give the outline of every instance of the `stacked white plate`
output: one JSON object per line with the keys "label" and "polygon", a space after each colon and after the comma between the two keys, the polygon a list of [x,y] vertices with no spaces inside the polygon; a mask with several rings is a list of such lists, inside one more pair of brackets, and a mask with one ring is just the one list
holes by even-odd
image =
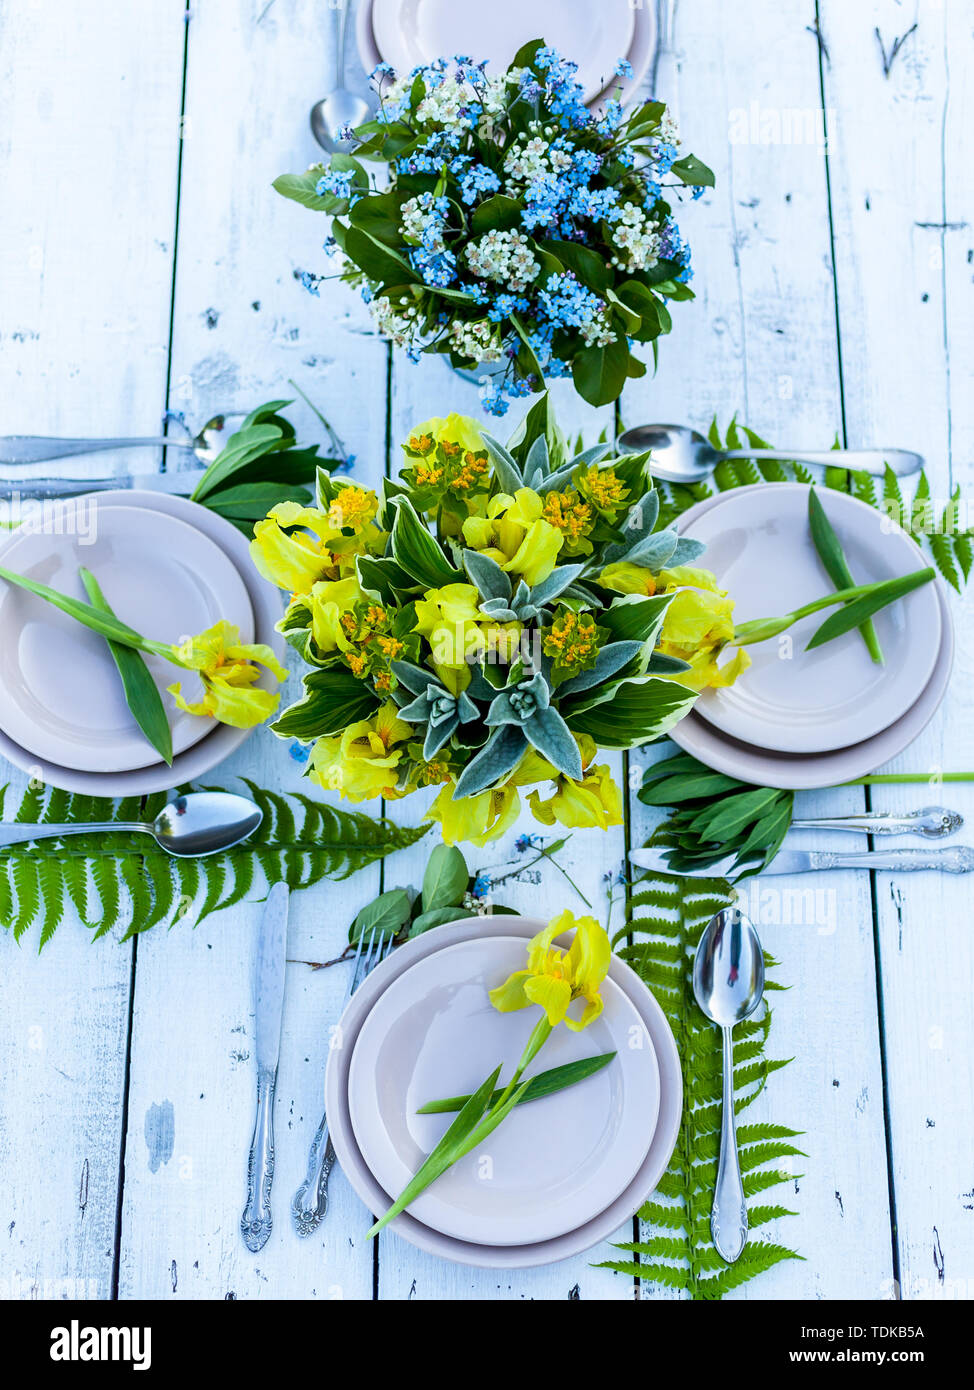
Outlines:
{"label": "stacked white plate", "polygon": [[[681,1073],[675,1042],[658,1003],[630,968],[614,958],[603,988],[604,1012],[580,1034],[558,1027],[527,1074],[532,1075],[576,1059],[613,1051],[617,1054],[602,1070],[572,1087],[516,1108],[480,1151],[473,1151],[427,1189],[390,1227],[419,1248],[457,1262],[492,1268],[520,1268],[568,1258],[611,1236],[648,1199],[666,1168],[677,1137],[682,1106]],[[539,1015],[536,1008],[501,1015],[491,1006],[487,992],[525,964],[527,942],[545,925],[539,920],[506,916],[470,920],[436,928],[396,950],[364,983],[351,1000],[336,1032],[342,1044],[330,1051],[325,1084],[326,1111],[338,1160],[357,1193],[375,1214],[387,1209],[456,1116],[416,1114],[425,1102],[472,1092],[502,1060],[508,1077]]]}
{"label": "stacked white plate", "polygon": [[[542,38],[565,58],[577,63],[586,101],[594,105],[615,94],[621,82],[623,98],[636,93],[649,68],[656,43],[656,8],[648,4],[636,6],[629,0],[533,0],[529,6],[521,0],[493,0],[483,8],[450,0],[361,0],[356,15],[357,41],[361,60],[368,73],[384,60],[400,75],[417,66],[458,55],[489,62],[488,73],[503,73],[523,43]],[[621,79],[614,76],[618,61],[627,60],[633,69],[632,76]]]}
{"label": "stacked white plate", "polygon": [[[0,551],[0,564],[77,599],[88,599],[79,572],[83,566],[94,574],[117,617],[148,637],[171,643],[204,630],[222,618],[240,627],[242,641],[268,642],[281,656],[284,643],[273,627],[281,614],[277,594],[256,575],[245,538],[231,524],[188,499],[149,492],[121,490],[73,498],[46,507],[9,536]],[[0,755],[46,783],[73,792],[116,797],[165,790],[203,775],[235,750],[252,731],[235,729],[178,710],[170,695],[162,693],[173,735],[174,764],[167,766],[141,733],[125,703],[117,670],[104,640],[43,600],[9,584],[0,584]],[[202,694],[199,678],[152,656],[146,661],[160,691],[178,679],[188,700]]]}
{"label": "stacked white plate", "polygon": [[[953,650],[952,623],[943,584],[937,578],[876,614],[874,622],[885,660],[881,666],[873,662],[857,630],[807,652],[806,643],[834,608],[809,616],[777,638],[747,647],[753,664],[728,690],[707,690],[670,735],[683,749],[720,772],[757,784],[796,790],[830,786],[866,775],[902,751],[921,731],[941,703],[949,680]],[[785,614],[835,589],[812,543],[808,521],[808,485],[793,483],[744,487],[707,499],[687,511],[679,521],[679,532],[707,544],[699,564],[713,571],[735,602],[734,623]],[[850,495],[822,487],[817,494],[840,541],[856,585],[887,579],[927,567],[930,561],[894,521]]]}

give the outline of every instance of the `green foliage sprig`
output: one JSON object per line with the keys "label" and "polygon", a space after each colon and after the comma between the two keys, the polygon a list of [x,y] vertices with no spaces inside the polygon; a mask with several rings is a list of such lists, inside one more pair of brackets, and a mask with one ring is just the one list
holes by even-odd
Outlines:
{"label": "green foliage sprig", "polygon": [[[684,1110],[673,1158],[655,1193],[637,1213],[645,1228],[639,1241],[618,1243],[625,1257],[602,1262],[600,1266],[658,1285],[685,1291],[692,1300],[714,1300],[785,1260],[804,1258],[778,1241],[753,1234],[794,1213],[782,1204],[761,1200],[772,1189],[797,1179],[790,1166],[803,1153],[791,1142],[800,1133],[777,1123],[738,1123],[740,1158],[752,1237],[736,1264],[727,1265],[711,1243],[710,1216],[720,1139],[721,1105],[721,1033],[696,1008],[692,986],[693,955],[700,935],[712,915],[730,903],[729,884],[723,879],[700,879],[688,884],[666,874],[644,875],[634,886],[630,919],[616,937],[615,952],[636,971],[658,999],[677,1041],[685,1083]],[[768,1007],[761,1018],[746,1020],[735,1029],[735,1107],[740,1117],[760,1094],[770,1077],[789,1062],[767,1053],[773,1014]],[[766,991],[780,990],[783,986],[767,978]]]}
{"label": "green foliage sprig", "polygon": [[[96,940],[125,921],[123,941],[162,922],[189,921],[196,925],[213,912],[236,905],[253,889],[261,892],[265,882],[286,881],[293,891],[309,887],[326,878],[343,879],[359,869],[419,840],[428,828],[412,829],[359,813],[345,812],[301,795],[272,793],[244,779],[251,795],[264,814],[263,823],[249,840],[225,853],[198,859],[173,859],[146,834],[74,836],[0,848],[0,923],[19,939],[32,927],[39,924],[41,948],[51,939],[70,904]],[[38,786],[25,792],[12,818],[15,822],[37,824],[152,820],[167,800],[164,793],[115,801]]]}

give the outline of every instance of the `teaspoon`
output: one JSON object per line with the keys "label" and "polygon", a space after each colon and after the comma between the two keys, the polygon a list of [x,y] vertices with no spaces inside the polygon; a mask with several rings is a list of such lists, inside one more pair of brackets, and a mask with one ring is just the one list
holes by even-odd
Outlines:
{"label": "teaspoon", "polygon": [[711,1217],[711,1232],[715,1247],[724,1260],[731,1264],[740,1257],[748,1237],[748,1217],[738,1154],[734,1100],[733,1027],[754,1012],[762,1000],[764,987],[764,956],[756,930],[749,918],[736,907],[727,907],[713,917],[701,937],[694,960],[693,985],[695,999],[703,1014],[722,1029],[723,1061],[722,1116],[720,1154]]}
{"label": "teaspoon", "polygon": [[329,152],[345,150],[355,143],[342,138],[340,132],[347,128],[353,129],[367,120],[372,113],[369,104],[364,98],[345,87],[345,48],[348,11],[348,2],[344,0],[340,7],[335,87],[330,93],[311,108],[310,117],[311,130],[317,143]]}
{"label": "teaspoon", "polygon": [[145,833],[151,835],[162,849],[174,857],[201,857],[230,849],[252,835],[262,823],[263,813],[253,802],[242,796],[224,792],[194,792],[171,799],[151,823],[125,823],[121,822],[50,824],[0,824],[0,845],[8,846],[46,838],[80,834],[126,833]]}

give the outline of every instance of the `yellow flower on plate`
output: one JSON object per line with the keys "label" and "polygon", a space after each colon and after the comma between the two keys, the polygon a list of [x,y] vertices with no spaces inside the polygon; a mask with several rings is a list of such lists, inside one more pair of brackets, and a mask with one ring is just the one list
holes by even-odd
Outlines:
{"label": "yellow flower on plate", "polygon": [[519,795],[515,786],[511,784],[470,797],[453,800],[455,782],[452,778],[442,788],[427,812],[425,818],[440,823],[443,841],[450,846],[459,841],[468,841],[480,847],[503,834],[517,818],[520,807]]}
{"label": "yellow flower on plate", "polygon": [[[491,1004],[500,1012],[514,1011],[536,1004],[544,1009],[548,1023],[552,1027],[563,1021],[573,1031],[581,1031],[598,1017],[604,1006],[599,992],[611,961],[611,945],[605,929],[592,917],[575,918],[567,909],[553,919],[528,945],[528,964],[526,969],[514,972],[502,985],[490,991]],[[573,927],[576,933],[568,952],[552,945],[553,939]],[[578,998],[585,1001],[581,1018],[568,1016],[569,1005]]]}
{"label": "yellow flower on plate", "polygon": [[383,796],[393,799],[404,794],[398,787],[398,766],[405,750],[397,746],[413,736],[413,727],[398,719],[397,706],[390,699],[371,718],[353,723],[340,734],[319,738],[312,749],[310,779],[327,790],[338,790],[344,798],[357,802]]}
{"label": "yellow flower on plate", "polygon": [[512,496],[500,492],[488,501],[486,517],[473,516],[464,521],[462,528],[464,540],[470,548],[486,554],[508,573],[522,577],[531,588],[550,574],[555,565],[564,540],[563,533],[541,517],[544,506],[542,498],[532,489],[521,488]]}
{"label": "yellow flower on plate", "polygon": [[718,585],[714,575],[709,570],[688,566],[660,571],[657,577],[659,591],[673,595],[664,617],[659,646],[661,653],[686,661],[692,669],[669,677],[693,690],[730,686],[750,664],[749,654],[740,649],[731,662],[718,667],[718,659],[723,650],[734,638],[733,610],[734,602]]}
{"label": "yellow flower on plate", "polygon": [[569,828],[585,828],[596,827],[603,830],[623,823],[621,791],[614,781],[608,765],[597,765],[587,769],[579,782],[561,774],[556,779],[556,790],[552,796],[543,801],[537,789],[530,792],[528,799],[531,810],[536,819],[546,825],[554,825],[556,821]]}
{"label": "yellow flower on plate", "polygon": [[286,679],[286,671],[267,644],[242,644],[238,627],[223,619],[204,632],[173,646],[173,660],[179,665],[198,673],[204,688],[203,700],[189,703],[181,694],[181,682],[168,687],[178,707],[192,714],[209,716],[232,727],[249,728],[261,723],[275,711],[279,700],[279,693],[256,688],[255,683],[260,677],[259,665],[265,666],[279,680]]}

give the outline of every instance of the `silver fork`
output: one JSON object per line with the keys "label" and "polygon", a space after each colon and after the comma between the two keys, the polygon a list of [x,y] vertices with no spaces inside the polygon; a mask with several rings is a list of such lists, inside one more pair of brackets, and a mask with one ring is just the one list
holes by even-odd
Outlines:
{"label": "silver fork", "polygon": [[[326,1213],[328,1200],[327,1188],[330,1175],[336,1161],[336,1154],[330,1138],[327,1115],[323,1113],[310,1148],[306,1176],[292,1199],[291,1209],[294,1226],[298,1236],[307,1236],[316,1231]],[[353,961],[352,975],[341,1010],[342,1015],[352,995],[376,966],[389,955],[393,946],[393,937],[382,937],[376,942],[377,928],[373,928],[364,947],[365,937],[360,935]]]}

